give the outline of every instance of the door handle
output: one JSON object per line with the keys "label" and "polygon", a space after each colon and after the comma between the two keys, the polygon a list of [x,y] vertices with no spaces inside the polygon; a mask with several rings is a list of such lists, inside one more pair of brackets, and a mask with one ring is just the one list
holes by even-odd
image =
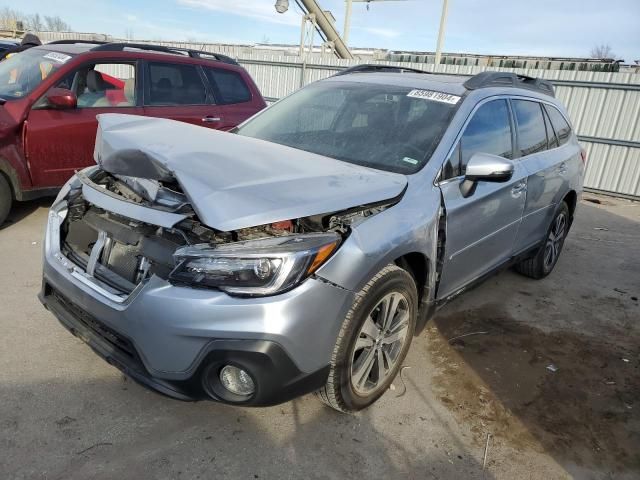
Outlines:
{"label": "door handle", "polygon": [[516,198],[520,197],[522,193],[526,190],[526,183],[524,182],[519,182],[519,183],[512,187],[511,192],[512,197]]}
{"label": "door handle", "polygon": [[221,122],[221,117],[207,116],[206,116],[202,118],[202,122],[207,123]]}

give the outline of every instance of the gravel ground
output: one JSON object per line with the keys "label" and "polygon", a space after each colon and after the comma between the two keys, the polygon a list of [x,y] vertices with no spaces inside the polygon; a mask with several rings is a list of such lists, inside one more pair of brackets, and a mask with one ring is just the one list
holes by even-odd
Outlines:
{"label": "gravel ground", "polygon": [[180,403],[146,390],[128,380],[63,329],[35,298],[40,286],[41,248],[47,201],[21,204],[0,234],[0,479],[182,479],[203,478],[264,479],[307,478],[467,478],[472,479],[639,478],[640,470],[640,204],[589,194],[583,202],[554,274],[542,281],[533,281],[506,270],[445,307],[422,335],[414,340],[403,375],[375,406],[354,416],[341,415],[324,407],[311,395],[276,407],[260,409],[234,408],[212,403]]}

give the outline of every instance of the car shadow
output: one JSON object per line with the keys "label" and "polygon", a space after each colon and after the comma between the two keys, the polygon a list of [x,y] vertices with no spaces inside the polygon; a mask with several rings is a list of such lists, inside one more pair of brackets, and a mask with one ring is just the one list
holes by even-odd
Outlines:
{"label": "car shadow", "polygon": [[640,473],[640,341],[640,307],[638,303],[640,292],[640,221],[620,216],[596,207],[582,205],[555,271],[546,279],[534,281],[509,271],[500,274],[444,307],[428,329],[433,338],[429,350],[437,371],[434,377],[434,392],[442,404],[448,407],[459,420],[469,424],[477,437],[488,429],[497,438],[515,448],[534,450],[551,455],[572,476],[594,478],[636,478]]}
{"label": "car shadow", "polygon": [[14,203],[8,217],[2,225],[0,225],[0,231],[18,223],[30,215],[39,208],[49,208],[55,197],[44,197],[35,200],[22,202],[14,202]]}

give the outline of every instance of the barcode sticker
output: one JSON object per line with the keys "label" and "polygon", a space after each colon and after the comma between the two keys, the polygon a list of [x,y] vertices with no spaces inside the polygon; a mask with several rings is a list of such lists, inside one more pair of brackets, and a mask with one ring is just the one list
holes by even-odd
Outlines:
{"label": "barcode sticker", "polygon": [[457,104],[461,97],[454,95],[441,92],[415,89],[407,94],[408,97],[417,98],[445,103],[450,104]]}
{"label": "barcode sticker", "polygon": [[50,52],[43,56],[43,58],[53,60],[60,63],[64,63],[68,61],[68,60],[72,58],[71,56],[57,52]]}

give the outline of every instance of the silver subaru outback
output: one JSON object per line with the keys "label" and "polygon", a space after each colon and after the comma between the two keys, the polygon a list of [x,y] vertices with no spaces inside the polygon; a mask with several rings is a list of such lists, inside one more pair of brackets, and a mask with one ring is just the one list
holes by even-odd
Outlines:
{"label": "silver subaru outback", "polygon": [[336,410],[348,412],[367,408],[387,390],[405,358],[412,339],[443,304],[499,268],[510,266],[535,280],[549,275],[558,260],[581,194],[585,155],[549,82],[502,72],[486,72],[470,77],[436,75],[392,67],[360,66],[309,86],[269,107],[229,134],[169,120],[114,114],[100,114],[94,166],[77,173],[64,187],[50,210],[46,236],[41,301],[69,331],[86,341],[96,353],[140,383],[172,397],[185,400],[208,399],[238,405],[272,405],[312,391]]}

